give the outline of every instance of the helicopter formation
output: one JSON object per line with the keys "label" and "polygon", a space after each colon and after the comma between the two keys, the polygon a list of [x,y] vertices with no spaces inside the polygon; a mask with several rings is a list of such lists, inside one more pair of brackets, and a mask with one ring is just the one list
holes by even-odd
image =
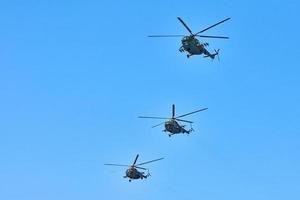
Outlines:
{"label": "helicopter formation", "polygon": [[[224,36],[220,36],[202,35],[202,33],[212,28],[229,20],[231,18],[227,18],[212,25],[194,34],[184,21],[180,17],[176,17],[181,23],[188,31],[191,35],[150,35],[147,37],[182,37],[181,41],[181,45],[179,49],[180,52],[185,52],[187,55],[187,59],[194,55],[200,55],[204,54],[204,58],[208,57],[214,59],[216,55],[219,60],[219,49],[210,52],[205,48],[210,45],[205,42],[200,42],[196,37],[204,38],[208,38],[229,39],[229,37]],[[209,108],[204,108],[200,109],[184,114],[177,116],[175,114],[175,106],[173,103],[172,108],[172,116],[168,118],[169,117],[144,116],[139,116],[139,118],[150,119],[157,119],[165,121],[151,127],[154,128],[159,126],[164,125],[165,129],[162,131],[168,133],[169,137],[176,134],[189,134],[193,131],[192,124],[193,122],[188,120],[182,119],[183,117],[207,110]],[[133,164],[129,165],[119,164],[103,164],[105,165],[112,166],[127,167],[124,178],[128,178],[130,182],[137,179],[147,179],[150,175],[148,168],[140,167],[143,165],[162,160],[164,157],[136,164],[140,154],[137,154],[134,160]],[[190,124],[191,128],[186,130],[185,124],[181,124],[182,122]]]}

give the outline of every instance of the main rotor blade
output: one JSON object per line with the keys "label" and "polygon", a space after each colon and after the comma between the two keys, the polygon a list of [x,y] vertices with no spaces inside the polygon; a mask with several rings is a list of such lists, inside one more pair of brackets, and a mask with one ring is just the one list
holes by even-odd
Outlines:
{"label": "main rotor blade", "polygon": [[220,24],[225,22],[226,21],[230,19],[231,18],[227,18],[217,23],[202,30],[196,33],[195,35],[199,35],[197,34],[202,33]]}
{"label": "main rotor blade", "polygon": [[147,37],[183,37],[186,35],[150,35]]}
{"label": "main rotor blade", "polygon": [[191,121],[179,119],[176,119],[176,121],[186,122],[189,123],[194,123]]}
{"label": "main rotor blade", "polygon": [[216,36],[202,35],[194,35],[197,37],[209,38],[213,38],[224,39],[229,39],[229,37],[221,36]]}
{"label": "main rotor blade", "polygon": [[145,170],[149,170],[147,169],[142,167],[138,167],[136,166],[134,167],[140,169]]}
{"label": "main rotor blade", "polygon": [[186,114],[175,117],[175,119],[176,119],[189,115],[202,111],[206,110],[209,108],[205,108],[203,109],[197,110]]}
{"label": "main rotor blade", "polygon": [[132,165],[132,166],[136,166],[135,165],[139,156],[139,154],[137,154],[135,159]]}
{"label": "main rotor blade", "polygon": [[152,126],[152,128],[158,127],[159,126],[165,123],[166,122],[161,122],[163,123],[160,123],[156,125]]}
{"label": "main rotor blade", "polygon": [[176,117],[175,116],[175,105],[173,103],[172,108],[172,118]]}
{"label": "main rotor blade", "polygon": [[144,116],[140,116],[137,118],[141,118],[154,119],[168,119],[170,118],[158,117],[152,117]]}
{"label": "main rotor blade", "polygon": [[115,166],[128,167],[130,167],[130,165],[126,165],[118,164],[105,164],[103,165]]}
{"label": "main rotor blade", "polygon": [[177,18],[185,27],[189,32],[192,36],[193,34],[191,30],[186,24],[180,17],[177,17]]}
{"label": "main rotor blade", "polygon": [[146,164],[157,161],[164,159],[165,158],[161,158],[157,159],[145,162],[135,165],[138,166]]}

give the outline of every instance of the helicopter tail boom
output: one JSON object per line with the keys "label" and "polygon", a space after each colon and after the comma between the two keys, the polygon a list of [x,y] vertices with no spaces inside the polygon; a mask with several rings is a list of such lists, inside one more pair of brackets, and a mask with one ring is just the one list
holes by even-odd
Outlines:
{"label": "helicopter tail boom", "polygon": [[215,52],[211,54],[212,53],[208,53],[208,54],[204,56],[204,58],[209,57],[212,59],[214,59],[216,55],[217,56],[219,61],[219,51],[220,49],[217,50],[214,50]]}

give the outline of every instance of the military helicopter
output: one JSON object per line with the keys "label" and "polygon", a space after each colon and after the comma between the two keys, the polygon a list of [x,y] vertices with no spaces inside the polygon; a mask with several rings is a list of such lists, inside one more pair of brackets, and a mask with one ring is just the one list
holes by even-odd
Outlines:
{"label": "military helicopter", "polygon": [[[136,163],[139,156],[139,154],[137,154],[134,161],[132,165],[113,164],[103,164],[105,165],[116,166],[129,167],[126,171],[125,177],[124,175],[123,178],[129,178],[129,182],[130,182],[134,179],[146,179],[150,176],[151,176],[148,169],[139,166],[146,164],[157,161],[164,159],[165,158],[161,158],[145,162],[137,164]],[[147,174],[145,176],[145,172],[141,172],[136,169],[147,170],[148,170]]]}
{"label": "military helicopter", "polygon": [[217,50],[213,50],[215,51],[211,53],[205,48],[210,45],[209,44],[205,42],[205,43],[200,42],[196,37],[209,38],[230,39],[228,38],[230,37],[218,36],[202,35],[202,33],[226,21],[230,19],[231,18],[227,18],[219,22],[200,31],[194,34],[184,21],[179,17],[176,18],[183,24],[183,25],[188,31],[191,35],[150,35],[147,37],[183,37],[181,41],[182,45],[179,49],[180,52],[186,52],[187,54],[187,58],[188,58],[193,55],[199,55],[204,54],[204,57],[209,57],[213,60],[219,53],[219,49]]}
{"label": "military helicopter", "polygon": [[140,118],[157,119],[161,119],[168,120],[151,127],[153,128],[161,125],[164,124],[165,128],[164,132],[169,132],[168,136],[171,137],[171,135],[178,134],[182,133],[182,134],[186,133],[188,134],[193,131],[195,130],[191,127],[189,130],[185,129],[185,125],[180,125],[177,121],[189,123],[190,125],[194,122],[181,119],[178,119],[201,111],[207,110],[209,108],[205,108],[198,110],[185,114],[175,117],[175,106],[173,103],[172,108],[172,116],[171,118],[159,117],[140,116],[138,117]]}

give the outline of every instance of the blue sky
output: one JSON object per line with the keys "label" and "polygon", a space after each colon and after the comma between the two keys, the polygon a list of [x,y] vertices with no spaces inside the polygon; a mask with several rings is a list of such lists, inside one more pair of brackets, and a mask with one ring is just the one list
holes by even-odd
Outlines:
{"label": "blue sky", "polygon": [[[299,40],[299,2],[295,0],[279,1],[181,1],[30,1],[12,1],[0,2],[0,163],[0,199],[13,200],[58,199],[177,199],[234,200],[299,199],[300,175],[300,147]],[[176,20],[179,15],[196,32],[226,17],[232,17],[230,21],[208,31],[207,34],[229,36],[231,40],[203,40],[210,43],[209,50],[220,48],[220,62],[204,59],[200,56],[188,59],[178,51],[181,38],[146,38],[150,34],[187,34],[186,29]],[[138,115],[170,116],[173,102],[179,114],[208,106],[207,111],[185,118],[195,121],[193,135],[178,135],[170,138],[161,131],[163,127],[151,129],[158,121],[137,119]],[[129,183],[123,177],[125,169],[104,166],[103,163],[112,162],[130,164],[138,152],[140,162],[162,157],[166,159],[148,165],[152,175],[150,179]]]}

